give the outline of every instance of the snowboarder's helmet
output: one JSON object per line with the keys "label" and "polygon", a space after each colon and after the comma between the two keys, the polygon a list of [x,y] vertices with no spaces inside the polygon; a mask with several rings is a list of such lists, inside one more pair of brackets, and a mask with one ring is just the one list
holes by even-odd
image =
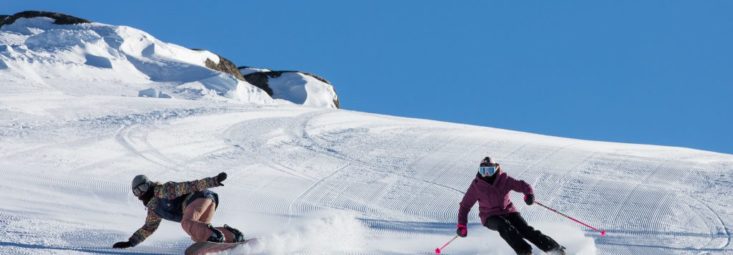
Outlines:
{"label": "snowboarder's helmet", "polygon": [[138,197],[139,197],[143,194],[146,193],[151,186],[151,181],[144,175],[138,175],[133,178],[131,186],[134,195]]}
{"label": "snowboarder's helmet", "polygon": [[497,172],[499,171],[499,164],[494,161],[490,157],[486,156],[481,162],[479,168],[479,173],[480,175],[485,177],[489,176],[493,176]]}
{"label": "snowboarder's helmet", "polygon": [[486,166],[499,165],[493,159],[487,156],[481,161],[480,166]]}

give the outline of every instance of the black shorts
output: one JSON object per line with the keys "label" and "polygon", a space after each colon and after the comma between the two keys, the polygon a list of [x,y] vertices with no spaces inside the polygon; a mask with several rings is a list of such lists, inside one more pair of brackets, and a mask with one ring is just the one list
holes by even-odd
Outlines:
{"label": "black shorts", "polygon": [[200,198],[211,199],[215,204],[215,209],[218,208],[219,200],[218,194],[214,192],[207,189],[208,190],[199,191],[192,193],[185,199],[183,208],[184,208],[189,204],[195,200]]}

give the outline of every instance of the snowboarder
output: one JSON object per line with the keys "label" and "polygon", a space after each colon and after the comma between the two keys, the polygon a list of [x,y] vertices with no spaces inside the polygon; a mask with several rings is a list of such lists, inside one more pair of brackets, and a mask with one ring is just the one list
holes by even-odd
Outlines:
{"label": "snowboarder", "polygon": [[532,205],[534,201],[533,189],[528,183],[513,178],[501,171],[501,166],[489,157],[485,157],[480,164],[479,171],[461,201],[458,214],[457,235],[461,237],[467,237],[467,215],[476,202],[479,201],[479,216],[483,225],[491,230],[498,231],[500,235],[514,250],[518,255],[532,255],[532,248],[524,239],[528,240],[542,250],[548,253],[561,255],[565,254],[564,247],[560,245],[553,239],[530,226],[517,211],[509,198],[509,190],[525,193],[524,199],[527,205]]}
{"label": "snowboarder", "polygon": [[244,237],[240,231],[227,225],[215,228],[210,223],[219,204],[218,195],[207,188],[223,186],[222,182],[227,178],[227,174],[223,172],[216,176],[188,182],[168,182],[163,184],[151,181],[144,175],[135,176],[131,185],[133,193],[147,208],[147,217],[144,225],[133,234],[127,241],[114,243],[113,248],[127,248],[136,246],[147,238],[156,230],[163,219],[181,223],[182,229],[196,242],[245,242]]}

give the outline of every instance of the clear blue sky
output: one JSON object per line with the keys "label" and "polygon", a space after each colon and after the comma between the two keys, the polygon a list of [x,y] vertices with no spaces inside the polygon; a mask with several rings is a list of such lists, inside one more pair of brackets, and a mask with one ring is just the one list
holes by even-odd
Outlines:
{"label": "clear blue sky", "polygon": [[456,122],[584,139],[680,146],[733,153],[733,1],[585,1],[302,1],[67,1],[1,0],[0,13],[8,14],[31,9],[62,12],[104,23],[137,27],[163,40],[194,48],[209,49],[242,65],[313,72],[330,80],[335,86],[345,109]]}

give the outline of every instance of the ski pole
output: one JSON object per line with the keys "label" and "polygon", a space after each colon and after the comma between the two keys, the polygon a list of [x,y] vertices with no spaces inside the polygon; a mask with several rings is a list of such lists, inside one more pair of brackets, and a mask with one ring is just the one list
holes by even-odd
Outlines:
{"label": "ski pole", "polygon": [[436,254],[440,254],[442,249],[444,249],[446,247],[459,236],[457,235],[456,235],[441,247],[440,248],[436,248],[435,251]]}
{"label": "ski pole", "polygon": [[598,232],[600,232],[601,236],[605,236],[606,232],[605,230],[600,230],[596,228],[578,220],[574,218],[562,213],[539,202],[535,201],[535,203],[549,210],[565,217],[575,222],[592,229]]}

